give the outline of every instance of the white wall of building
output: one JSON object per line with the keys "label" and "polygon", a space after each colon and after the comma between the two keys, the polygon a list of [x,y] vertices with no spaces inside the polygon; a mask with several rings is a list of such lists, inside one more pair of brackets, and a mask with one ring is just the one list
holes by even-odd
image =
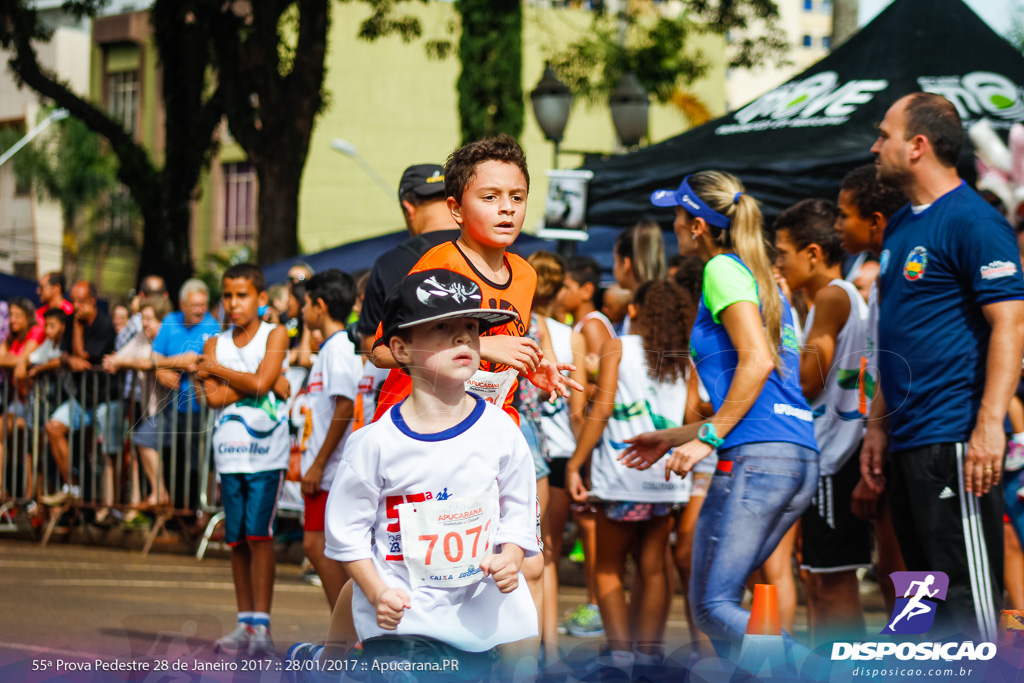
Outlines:
{"label": "white wall of building", "polygon": [[764,66],[749,70],[730,69],[727,73],[726,82],[727,107],[731,111],[738,109],[793,77],[829,54],[832,29],[832,0],[776,0],[780,13],[779,26],[785,33],[791,45],[788,60],[791,64],[784,66]]}

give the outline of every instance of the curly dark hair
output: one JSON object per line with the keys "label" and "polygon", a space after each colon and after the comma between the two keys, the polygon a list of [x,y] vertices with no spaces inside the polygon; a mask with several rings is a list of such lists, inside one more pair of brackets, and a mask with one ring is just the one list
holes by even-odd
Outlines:
{"label": "curly dark hair", "polygon": [[699,257],[695,256],[681,256],[674,277],[675,282],[682,287],[685,292],[689,295],[693,302],[699,301],[702,295],[702,290],[704,263]]}
{"label": "curly dark hair", "polygon": [[[656,280],[643,283],[636,291],[633,303],[637,310],[636,319],[633,324],[643,340],[643,345],[648,357],[648,373],[651,378],[662,382],[675,381],[683,377],[688,363],[689,333],[695,318],[696,308],[692,299],[677,283],[666,280]],[[652,364],[651,359],[657,359]]]}
{"label": "curly dark hair", "polygon": [[506,134],[501,134],[491,138],[487,138],[466,144],[455,150],[448,158],[444,166],[445,192],[447,197],[453,197],[461,203],[464,192],[475,176],[477,166],[487,161],[498,161],[513,164],[519,168],[526,182],[526,189],[529,190],[530,180],[525,154],[516,139]]}
{"label": "curly dark hair", "polygon": [[847,191],[851,193],[852,200],[863,218],[869,218],[874,212],[879,212],[887,219],[891,218],[893,214],[909,201],[905,194],[900,190],[878,180],[877,171],[874,164],[867,164],[856,168],[848,173],[842,180],[840,184],[840,191]]}

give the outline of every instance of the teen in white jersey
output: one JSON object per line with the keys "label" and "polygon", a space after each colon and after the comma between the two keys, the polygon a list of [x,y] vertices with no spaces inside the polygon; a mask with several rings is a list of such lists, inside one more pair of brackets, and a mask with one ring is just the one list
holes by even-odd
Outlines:
{"label": "teen in white jersey", "polygon": [[[632,334],[608,341],[602,350],[598,389],[574,454],[566,468],[566,485],[575,500],[597,499],[597,551],[595,575],[600,608],[614,666],[631,664],[635,645],[637,663],[652,664],[660,660],[670,600],[665,565],[665,553],[674,521],[671,510],[688,499],[689,478],[666,478],[663,471],[631,469],[617,460],[630,438],[644,432],[679,426],[684,415],[687,390],[684,374],[688,358],[685,351],[694,311],[688,296],[674,282],[652,281],[638,287],[631,307]],[[622,578],[626,555],[636,540],[640,543],[638,572],[643,578],[643,590],[633,589],[631,599],[640,603],[639,613],[643,618],[631,634]],[[579,469],[593,454],[590,492],[585,489]]]}
{"label": "teen in white jersey", "polygon": [[203,355],[196,363],[196,377],[201,381],[207,404],[219,410],[212,440],[225,514],[225,540],[232,549],[232,567],[239,621],[235,631],[216,642],[215,649],[239,652],[245,649],[251,656],[272,651],[269,616],[275,572],[273,533],[277,502],[288,464],[290,447],[284,401],[289,392],[281,370],[287,367],[287,333],[282,326],[261,322],[257,309],[267,302],[264,273],[254,264],[237,264],[227,269],[222,277],[223,307],[232,327],[205,342]]}
{"label": "teen in white jersey", "polygon": [[307,329],[319,331],[325,340],[318,352],[310,372],[307,388],[307,417],[310,423],[301,461],[302,487],[304,502],[304,550],[320,577],[330,608],[334,609],[339,593],[348,577],[341,565],[325,556],[325,514],[327,498],[347,439],[357,423],[361,424],[362,415],[355,414],[363,363],[345,331],[344,321],[348,319],[355,297],[355,283],[349,275],[335,268],[313,275],[306,283],[305,300],[302,312]]}
{"label": "teen in white jersey", "polygon": [[840,267],[844,254],[835,225],[839,210],[828,200],[810,199],[799,202],[782,213],[775,222],[779,270],[793,292],[803,291],[812,306],[806,321],[807,339],[800,361],[801,387],[813,411],[815,437],[820,448],[818,490],[802,518],[803,566],[806,573],[813,639],[818,643],[864,636],[864,624],[855,569],[871,565],[871,525],[853,515],[851,508],[852,493],[860,478],[858,457],[867,413],[867,397],[875,387],[868,385],[866,336],[868,312],[866,303],[854,285],[842,279]]}
{"label": "teen in white jersey", "polygon": [[[516,312],[482,308],[481,288],[460,273],[436,269],[409,275],[388,298],[382,332],[394,356],[413,381],[409,397],[386,412],[377,422],[358,431],[349,441],[329,497],[327,511],[327,556],[344,563],[355,582],[351,608],[366,663],[392,657],[419,663],[458,659],[458,678],[487,679],[497,645],[537,636],[537,613],[520,570],[524,556],[540,552],[535,530],[535,473],[529,447],[514,423],[498,408],[465,391],[464,383],[479,367],[479,332],[517,318]],[[291,649],[289,656],[293,661],[319,658],[320,649],[304,643]]]}

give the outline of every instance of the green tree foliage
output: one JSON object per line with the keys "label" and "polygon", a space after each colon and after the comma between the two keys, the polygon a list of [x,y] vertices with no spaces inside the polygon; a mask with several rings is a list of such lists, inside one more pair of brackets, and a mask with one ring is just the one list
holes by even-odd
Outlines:
{"label": "green tree foliage", "polygon": [[[20,150],[11,160],[18,183],[33,184],[38,195],[56,202],[60,205],[63,222],[62,248],[65,273],[69,280],[75,280],[79,253],[95,252],[99,246],[138,249],[137,235],[133,232],[126,234],[112,234],[106,227],[98,228],[97,223],[110,223],[106,219],[113,213],[131,216],[138,216],[134,203],[124,206],[120,204],[125,198],[117,192],[118,162],[103,139],[73,116],[55,123],[40,137]],[[21,135],[20,131],[6,129],[0,137],[0,148],[9,148]],[[94,230],[83,230],[86,221]]]}
{"label": "green tree foliage", "polygon": [[634,10],[616,15],[599,12],[595,13],[591,29],[584,36],[550,55],[552,66],[576,96],[591,104],[603,104],[626,72],[633,72],[645,88],[660,102],[671,103],[692,83],[706,73],[709,63],[700,51],[692,47],[692,37],[703,34],[729,35],[729,67],[746,68],[771,61],[781,61],[789,47],[784,35],[777,25],[778,9],[773,0],[684,0],[684,10],[673,16],[647,11]]}
{"label": "green tree foliage", "polygon": [[[114,118],[97,104],[76,94],[66,83],[39,62],[35,46],[52,38],[52,32],[41,22],[32,2],[25,0],[11,0],[0,4],[0,45],[9,52],[8,67],[21,84],[27,85],[46,99],[66,109],[89,128],[105,138],[118,161],[117,179],[130,190],[144,222],[139,267],[163,276],[173,293],[192,272],[190,244],[190,205],[202,171],[207,167],[216,147],[214,133],[223,115],[222,90],[208,87],[207,77],[211,64],[211,26],[195,19],[204,0],[156,0],[150,9],[155,42],[162,66],[162,93],[166,111],[164,136],[166,148],[162,165]],[[94,16],[105,4],[105,0],[68,0],[63,7],[81,16]]]}
{"label": "green tree foliage", "polygon": [[462,17],[462,28],[459,43],[459,53],[462,69],[457,84],[461,130],[463,143],[502,133],[517,137],[521,134],[524,122],[524,96],[522,88],[522,36],[523,14],[520,0],[456,0],[455,5]]}

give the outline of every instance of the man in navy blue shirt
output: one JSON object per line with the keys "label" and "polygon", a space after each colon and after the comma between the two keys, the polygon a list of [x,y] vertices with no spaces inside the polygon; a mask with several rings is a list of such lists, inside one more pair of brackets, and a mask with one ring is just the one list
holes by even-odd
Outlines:
{"label": "man in navy blue shirt", "polygon": [[[911,201],[889,220],[880,257],[878,359],[881,394],[873,403],[861,457],[862,475],[874,490],[890,489],[893,521],[908,571],[944,571],[949,577],[948,593],[937,609],[937,626],[993,642],[1002,598],[1003,549],[1001,471],[1006,442],[1003,423],[1019,376],[1024,345],[1024,281],[1014,231],[1005,220],[958,177],[955,165],[962,147],[963,127],[954,105],[937,94],[917,93],[899,99],[886,114],[873,147],[879,179],[902,190]],[[887,449],[893,464],[886,483],[882,466]]]}

